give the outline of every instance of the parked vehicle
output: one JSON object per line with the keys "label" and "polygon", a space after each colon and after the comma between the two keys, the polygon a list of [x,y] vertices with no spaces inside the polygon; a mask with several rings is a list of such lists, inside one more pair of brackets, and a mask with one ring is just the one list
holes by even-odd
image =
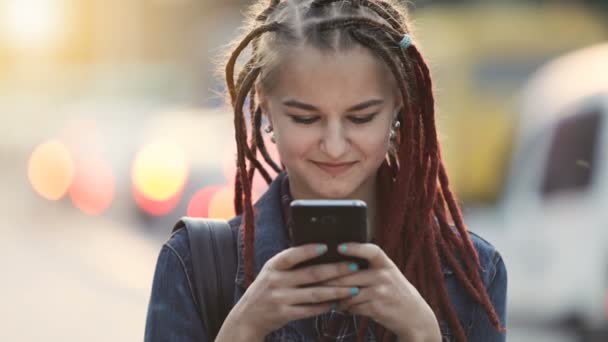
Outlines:
{"label": "parked vehicle", "polygon": [[464,213],[470,230],[478,231],[495,245],[503,255],[509,272],[509,316],[512,321],[524,321],[535,324],[568,322],[590,340],[608,341],[608,223],[608,62],[608,43],[584,49],[562,57],[550,63],[535,74],[523,90],[519,133],[503,196],[494,209],[472,209]]}

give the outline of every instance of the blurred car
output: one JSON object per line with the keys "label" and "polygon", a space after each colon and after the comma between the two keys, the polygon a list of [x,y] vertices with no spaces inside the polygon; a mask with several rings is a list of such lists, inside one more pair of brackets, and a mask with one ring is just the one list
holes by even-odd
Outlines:
{"label": "blurred car", "polygon": [[519,132],[514,153],[503,196],[495,208],[468,210],[465,215],[468,226],[490,240],[502,254],[509,270],[509,320],[518,324],[557,324],[563,328],[574,328],[587,341],[608,341],[608,211],[605,206],[608,201],[608,62],[608,44],[600,44],[569,54],[550,63],[535,74],[523,90]]}

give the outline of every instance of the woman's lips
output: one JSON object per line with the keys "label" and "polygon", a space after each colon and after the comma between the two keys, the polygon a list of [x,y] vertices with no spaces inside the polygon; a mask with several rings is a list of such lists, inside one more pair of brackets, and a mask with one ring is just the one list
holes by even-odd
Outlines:
{"label": "woman's lips", "polygon": [[315,164],[321,169],[326,172],[332,175],[333,176],[337,176],[349,170],[353,165],[357,163],[358,162],[336,163],[332,163],[312,162]]}

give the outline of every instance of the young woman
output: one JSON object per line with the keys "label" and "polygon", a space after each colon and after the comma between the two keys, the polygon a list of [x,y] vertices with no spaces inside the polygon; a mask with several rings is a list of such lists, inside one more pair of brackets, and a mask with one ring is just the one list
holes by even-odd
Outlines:
{"label": "young woman", "polygon": [[[506,268],[498,252],[486,241],[466,229],[443,164],[435,126],[433,92],[429,70],[412,37],[404,9],[391,1],[369,0],[272,0],[257,3],[251,7],[244,37],[238,40],[224,70],[235,117],[236,144],[238,148],[235,205],[238,216],[229,222],[239,233],[234,305],[223,324],[216,341],[308,341],[325,340],[348,341],[505,341]],[[345,263],[319,265],[293,270],[292,266],[326,252],[326,246],[311,245],[291,247],[288,230],[290,200],[317,198],[331,199],[354,198],[367,202],[372,243],[347,243],[339,249],[340,253],[367,259],[371,267],[363,271]],[[191,255],[186,231],[179,231],[165,244],[159,256],[148,313],[146,341],[209,341],[193,300]],[[271,185],[264,195],[252,205],[252,178],[258,172]],[[280,168],[266,150],[262,130],[271,135],[280,155]],[[236,60],[249,46],[251,50],[235,78]],[[267,168],[279,173],[273,180]]]}

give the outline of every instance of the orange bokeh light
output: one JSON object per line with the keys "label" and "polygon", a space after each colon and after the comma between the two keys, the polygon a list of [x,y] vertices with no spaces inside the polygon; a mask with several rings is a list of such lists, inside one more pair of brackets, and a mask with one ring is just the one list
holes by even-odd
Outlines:
{"label": "orange bokeh light", "polygon": [[234,190],[232,186],[223,186],[215,192],[209,204],[208,213],[208,218],[229,219],[235,216],[234,205],[233,198],[234,200]]}
{"label": "orange bokeh light", "polygon": [[137,187],[133,186],[132,191],[133,197],[138,207],[146,213],[153,216],[163,216],[168,214],[176,208],[180,200],[181,196],[181,192],[176,193],[175,195],[168,199],[163,201],[158,201],[148,198],[137,189]]}
{"label": "orange bokeh light", "polygon": [[[235,216],[234,205],[234,185],[226,185],[216,190],[211,199],[209,204],[208,213],[208,218],[229,219]],[[260,193],[253,188],[252,195],[252,203],[255,203],[259,197]]]}
{"label": "orange bokeh light", "polygon": [[186,156],[184,150],[178,145],[169,141],[155,141],[143,147],[136,156],[133,166],[132,173],[132,181],[138,192],[147,199],[159,202],[164,202],[169,200],[182,191],[188,176],[188,165]]}
{"label": "orange bokeh light", "polygon": [[28,177],[31,184],[35,191],[41,196],[49,200],[59,200],[65,195],[69,188],[74,176],[74,163],[71,154],[64,144],[57,140],[51,140],[37,146],[31,154],[28,164]]}
{"label": "orange bokeh light", "polygon": [[211,200],[216,192],[222,187],[218,186],[208,186],[196,192],[192,197],[188,205],[187,211],[187,215],[193,217],[209,217],[209,208]]}
{"label": "orange bokeh light", "polygon": [[87,157],[77,162],[74,180],[69,189],[69,195],[74,205],[83,212],[90,215],[99,215],[109,208],[112,202],[115,191],[115,179],[110,166],[102,159],[98,157]]}

